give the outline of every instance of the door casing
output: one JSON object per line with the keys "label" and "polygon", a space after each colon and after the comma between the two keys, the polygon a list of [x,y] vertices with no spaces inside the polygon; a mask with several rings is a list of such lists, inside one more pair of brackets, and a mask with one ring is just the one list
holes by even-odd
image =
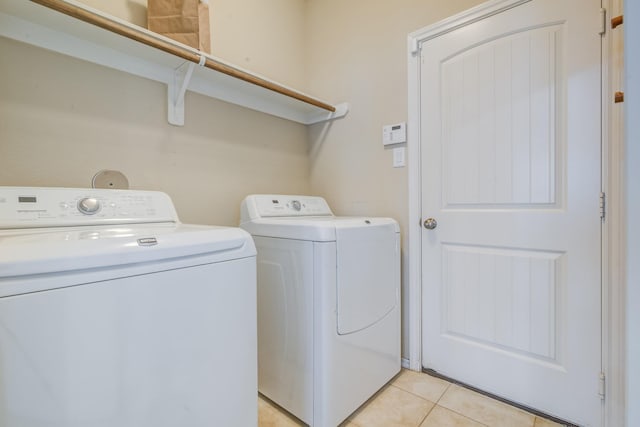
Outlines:
{"label": "door casing", "polygon": [[[622,190],[625,186],[624,179],[618,168],[622,157],[621,111],[611,102],[621,70],[620,63],[611,57],[614,50],[610,27],[608,23],[607,10],[622,10],[622,0],[602,0],[602,16],[604,32],[602,39],[602,177],[601,189],[607,196],[606,214],[602,229],[602,315],[603,371],[606,375],[605,390],[605,427],[624,426],[625,398],[625,347],[624,343],[625,319],[625,306],[624,293],[617,284],[621,283],[619,269],[626,255],[621,222],[622,214]],[[422,43],[465,25],[533,0],[492,0],[408,35],[408,163],[409,227],[408,231],[409,285],[409,316],[409,344],[408,367],[419,372],[422,368],[422,274],[421,270],[422,258],[421,242],[422,226],[421,198],[422,190],[421,178],[420,85],[420,70],[421,64],[419,52]]]}

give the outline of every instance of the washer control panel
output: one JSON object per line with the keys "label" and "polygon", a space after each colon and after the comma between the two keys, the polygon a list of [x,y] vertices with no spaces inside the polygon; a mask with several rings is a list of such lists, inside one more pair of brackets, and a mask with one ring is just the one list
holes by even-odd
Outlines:
{"label": "washer control panel", "polygon": [[88,225],[159,222],[178,222],[178,218],[170,198],[165,193],[150,191],[94,189],[48,188],[26,187],[0,187],[0,229]]}
{"label": "washer control panel", "polygon": [[299,216],[332,216],[333,214],[325,200],[321,197],[310,196],[264,195],[252,195],[247,197],[245,202],[253,207],[254,214],[260,217],[276,217]]}

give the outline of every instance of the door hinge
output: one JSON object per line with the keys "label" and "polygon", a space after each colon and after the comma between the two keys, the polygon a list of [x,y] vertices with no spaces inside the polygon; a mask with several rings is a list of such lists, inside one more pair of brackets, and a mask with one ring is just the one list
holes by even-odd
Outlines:
{"label": "door hinge", "polygon": [[601,8],[599,13],[600,15],[600,26],[599,33],[600,35],[604,35],[606,31],[606,10],[605,8]]}
{"label": "door hinge", "polygon": [[603,400],[605,399],[605,376],[604,372],[601,372],[599,375],[599,388],[598,393],[602,401]]}
{"label": "door hinge", "polygon": [[601,192],[600,195],[600,205],[599,203],[600,209],[600,216],[601,220],[604,220],[605,219],[606,211],[606,194],[603,192]]}

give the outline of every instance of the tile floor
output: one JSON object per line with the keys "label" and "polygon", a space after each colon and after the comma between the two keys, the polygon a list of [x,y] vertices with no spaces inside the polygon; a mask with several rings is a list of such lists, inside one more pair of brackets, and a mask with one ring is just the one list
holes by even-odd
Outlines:
{"label": "tile floor", "polygon": [[[398,376],[353,414],[340,427],[561,427],[561,425],[534,415],[464,388],[426,374],[403,370]],[[259,427],[294,427],[303,425],[296,419],[291,417],[267,400],[259,397]]]}

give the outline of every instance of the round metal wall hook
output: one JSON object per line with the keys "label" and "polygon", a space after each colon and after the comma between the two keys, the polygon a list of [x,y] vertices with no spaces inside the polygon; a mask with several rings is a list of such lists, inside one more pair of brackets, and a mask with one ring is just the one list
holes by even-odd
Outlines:
{"label": "round metal wall hook", "polygon": [[92,180],[92,188],[119,189],[129,189],[129,183],[127,178],[122,172],[114,170],[101,170],[95,174]]}

